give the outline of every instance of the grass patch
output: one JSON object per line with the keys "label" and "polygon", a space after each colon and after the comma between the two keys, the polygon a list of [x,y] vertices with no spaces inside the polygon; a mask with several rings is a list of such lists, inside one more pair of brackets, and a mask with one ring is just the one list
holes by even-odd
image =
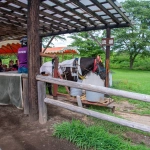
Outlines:
{"label": "grass patch", "polygon": [[150,81],[149,74],[150,76],[150,71],[145,71],[129,70],[114,69],[111,71],[115,72],[113,74],[113,88],[124,90],[140,93],[145,94],[149,94],[150,96],[150,87],[149,85]]}
{"label": "grass patch", "polygon": [[[112,88],[128,91],[133,92],[144,94],[146,94],[150,95],[150,85],[149,87],[150,79],[149,77],[150,71],[145,71],[129,70],[113,69],[113,86]],[[113,99],[115,99],[115,101],[127,100],[130,103],[135,104],[137,110],[132,111],[134,112],[141,115],[146,115],[144,114],[150,115],[150,104],[149,102],[145,102],[131,99],[125,98],[121,98],[117,96],[112,96]]]}
{"label": "grass patch", "polygon": [[72,121],[71,123],[69,122],[63,122],[62,124],[58,124],[54,126],[55,131],[54,132],[54,136],[57,136],[55,137],[66,139],[71,142],[78,146],[79,148],[84,149],[103,150],[122,150],[120,149],[127,150],[148,150],[149,148],[143,145],[133,145],[130,141],[126,141],[122,138],[117,135],[114,135],[108,132],[105,127],[96,125],[92,126],[87,126],[79,121]]}
{"label": "grass patch", "polygon": [[58,87],[58,92],[65,94],[68,94],[68,92],[67,92],[65,87],[60,85]]}

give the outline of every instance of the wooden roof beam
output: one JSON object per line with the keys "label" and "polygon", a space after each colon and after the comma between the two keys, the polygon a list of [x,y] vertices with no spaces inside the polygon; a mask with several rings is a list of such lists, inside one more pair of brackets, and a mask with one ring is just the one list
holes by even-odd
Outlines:
{"label": "wooden roof beam", "polygon": [[51,0],[51,1],[59,6],[60,6],[65,9],[69,11],[77,16],[78,16],[83,19],[90,23],[91,24],[95,26],[97,25],[92,21],[80,13],[79,13],[76,11],[75,11],[63,3],[60,2],[55,0]]}
{"label": "wooden roof beam", "polygon": [[118,24],[121,22],[114,16],[102,5],[97,1],[93,0],[89,0],[91,1],[99,8],[103,11],[109,16],[110,16],[110,19],[111,17],[113,21]]}
{"label": "wooden roof beam", "polygon": [[8,6],[9,3],[12,3],[16,0],[8,0],[4,3],[1,2],[0,5],[0,7],[4,7]]}
{"label": "wooden roof beam", "polygon": [[[10,11],[4,10],[0,8],[1,11],[7,14],[9,14],[19,18],[26,19],[27,21],[27,17],[22,15],[18,14],[15,13]],[[44,19],[45,15],[47,15],[43,12],[41,12],[45,14],[43,14],[44,16],[44,17],[40,17],[40,20],[42,20],[46,22],[52,22],[50,23],[55,24],[59,27],[60,25],[62,28],[66,28],[66,26],[58,23],[45,18]],[[19,7],[17,10],[16,7],[10,6],[6,7],[9,8],[11,10],[18,12],[19,13],[26,14],[28,13],[24,10],[20,10]],[[15,2],[16,5],[18,5],[21,3],[18,4],[18,2]],[[24,5],[22,4],[22,6],[26,6]]]}
{"label": "wooden roof beam", "polygon": [[[73,27],[75,28],[79,28],[80,27],[76,25],[64,20],[54,16],[45,12],[41,11],[40,10],[40,14],[44,15],[46,17],[52,18],[52,19],[60,21],[60,22]],[[59,26],[61,25],[63,24],[59,24]],[[51,23],[51,20],[50,21]]]}
{"label": "wooden roof beam", "polygon": [[[26,29],[21,27],[16,26],[13,24],[14,25],[10,24],[6,23],[7,22],[1,22],[0,25],[1,28],[7,28],[8,30],[10,29],[13,30],[11,29],[18,31],[16,30]],[[2,31],[2,30],[1,29],[1,31]]]}
{"label": "wooden roof beam", "polygon": [[[18,23],[11,20],[9,20],[13,18],[9,17],[4,16],[6,15],[0,15],[0,17],[1,17],[6,18],[8,23],[11,23],[21,27],[23,26],[20,22]],[[14,19],[16,21],[18,19]],[[1,19],[2,19],[3,18],[1,18]]]}
{"label": "wooden roof beam", "polygon": [[120,14],[125,22],[130,24],[131,21],[129,19],[116,5],[113,1],[112,3],[112,0],[107,0],[112,7]]}
{"label": "wooden roof beam", "polygon": [[[65,31],[50,33],[42,34],[39,36],[43,37],[57,35],[69,33],[80,32],[94,30],[102,30],[106,29],[106,26],[104,25],[100,26],[92,27],[88,27],[80,29],[73,29]],[[128,24],[124,23],[124,24],[108,25],[107,28],[111,28],[109,29],[114,28],[125,27],[129,27]]]}
{"label": "wooden roof beam", "polygon": [[20,38],[23,34],[26,35],[28,33],[26,31],[22,30],[21,32],[16,32],[18,31],[14,32],[16,31],[9,32],[6,32],[2,34],[0,34],[0,37],[4,38],[9,37],[16,36],[20,36]]}
{"label": "wooden roof beam", "polygon": [[57,10],[57,9],[46,4],[43,3],[40,5],[48,10],[54,11],[56,13],[60,15],[73,21],[78,23],[83,26],[85,26],[85,23],[78,20],[79,19],[74,18],[71,16],[62,12],[62,11]]}
{"label": "wooden roof beam", "polygon": [[84,10],[96,18],[101,22],[106,25],[109,25],[109,23],[99,16],[94,12],[92,11],[80,2],[78,1],[80,0],[70,0],[71,2],[77,5]]}
{"label": "wooden roof beam", "polygon": [[[44,15],[45,17],[49,17],[55,20],[58,20],[63,23],[67,25],[69,25],[75,28],[76,28],[80,27],[64,20],[59,18],[47,13],[42,11],[43,10],[40,10],[40,14]],[[21,2],[17,1],[15,1],[14,4],[19,5],[25,8],[27,8],[27,5]]]}

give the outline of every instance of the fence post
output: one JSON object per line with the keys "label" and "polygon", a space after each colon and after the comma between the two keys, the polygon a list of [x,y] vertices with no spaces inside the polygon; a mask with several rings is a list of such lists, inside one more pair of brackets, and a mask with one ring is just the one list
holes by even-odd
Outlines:
{"label": "fence post", "polygon": [[79,107],[83,107],[82,104],[81,100],[79,95],[77,95],[77,102]]}
{"label": "fence post", "polygon": [[24,114],[29,114],[29,105],[28,92],[28,78],[24,78],[23,76],[23,92],[22,93],[23,97],[23,101],[24,105],[23,104],[24,110]]}
{"label": "fence post", "polygon": [[47,105],[44,101],[44,100],[46,97],[46,83],[41,81],[39,81],[37,82],[38,86],[38,100],[39,114],[39,120],[40,124],[45,124],[47,121]]}

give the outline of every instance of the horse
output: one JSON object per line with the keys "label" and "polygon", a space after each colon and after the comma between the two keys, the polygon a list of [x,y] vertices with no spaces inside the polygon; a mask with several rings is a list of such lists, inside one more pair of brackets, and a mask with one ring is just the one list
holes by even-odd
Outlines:
{"label": "horse", "polygon": [[[66,60],[61,63],[59,63],[58,67],[58,71],[60,75],[64,78],[63,79],[72,81],[77,82],[79,80],[83,80],[90,71],[91,73],[91,71],[96,74],[103,80],[105,80],[106,76],[106,73],[105,68],[100,57],[100,56],[95,57],[97,58],[91,57],[87,57],[75,58],[70,60]],[[52,77],[53,63],[51,63],[56,61],[54,59],[52,62],[48,62],[45,63],[41,66],[40,71],[42,74],[47,73],[51,75]],[[51,84],[47,84],[48,90],[50,95],[52,95]]]}

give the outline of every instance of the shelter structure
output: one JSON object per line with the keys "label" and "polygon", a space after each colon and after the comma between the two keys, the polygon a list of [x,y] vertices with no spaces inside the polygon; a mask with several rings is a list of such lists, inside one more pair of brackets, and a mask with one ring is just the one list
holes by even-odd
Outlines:
{"label": "shelter structure", "polygon": [[15,54],[19,51],[18,50],[21,46],[20,41],[18,40],[7,40],[5,41],[1,41],[0,44],[0,55],[8,55]]}
{"label": "shelter structure", "polygon": [[[25,35],[28,35],[28,52],[29,50],[28,60],[29,67],[28,80],[29,86],[28,84],[29,94],[28,92],[30,114],[29,115],[31,120],[38,120],[38,105],[37,101],[38,99],[37,86],[36,75],[39,74],[40,62],[41,42],[41,38],[45,36],[50,36],[84,31],[97,30],[101,30],[106,29],[107,33],[106,38],[110,38],[111,34],[111,29],[115,28],[130,27],[132,23],[128,15],[119,3],[115,0],[0,0],[0,26],[1,30],[0,35],[0,40],[13,39],[17,39]],[[106,46],[106,70],[107,76],[106,81],[108,81],[109,63],[109,56],[110,46]]]}
{"label": "shelter structure", "polygon": [[58,54],[56,55],[63,54],[80,54],[80,52],[74,47],[53,47],[51,48],[46,48],[45,52],[43,53],[48,54]]}
{"label": "shelter structure", "polygon": [[67,54],[75,56],[73,55],[75,54],[80,54],[80,52],[74,47],[54,47],[50,48],[42,49],[42,52],[45,54],[52,54],[61,55],[62,57],[62,61],[63,59],[64,55],[69,55]]}

